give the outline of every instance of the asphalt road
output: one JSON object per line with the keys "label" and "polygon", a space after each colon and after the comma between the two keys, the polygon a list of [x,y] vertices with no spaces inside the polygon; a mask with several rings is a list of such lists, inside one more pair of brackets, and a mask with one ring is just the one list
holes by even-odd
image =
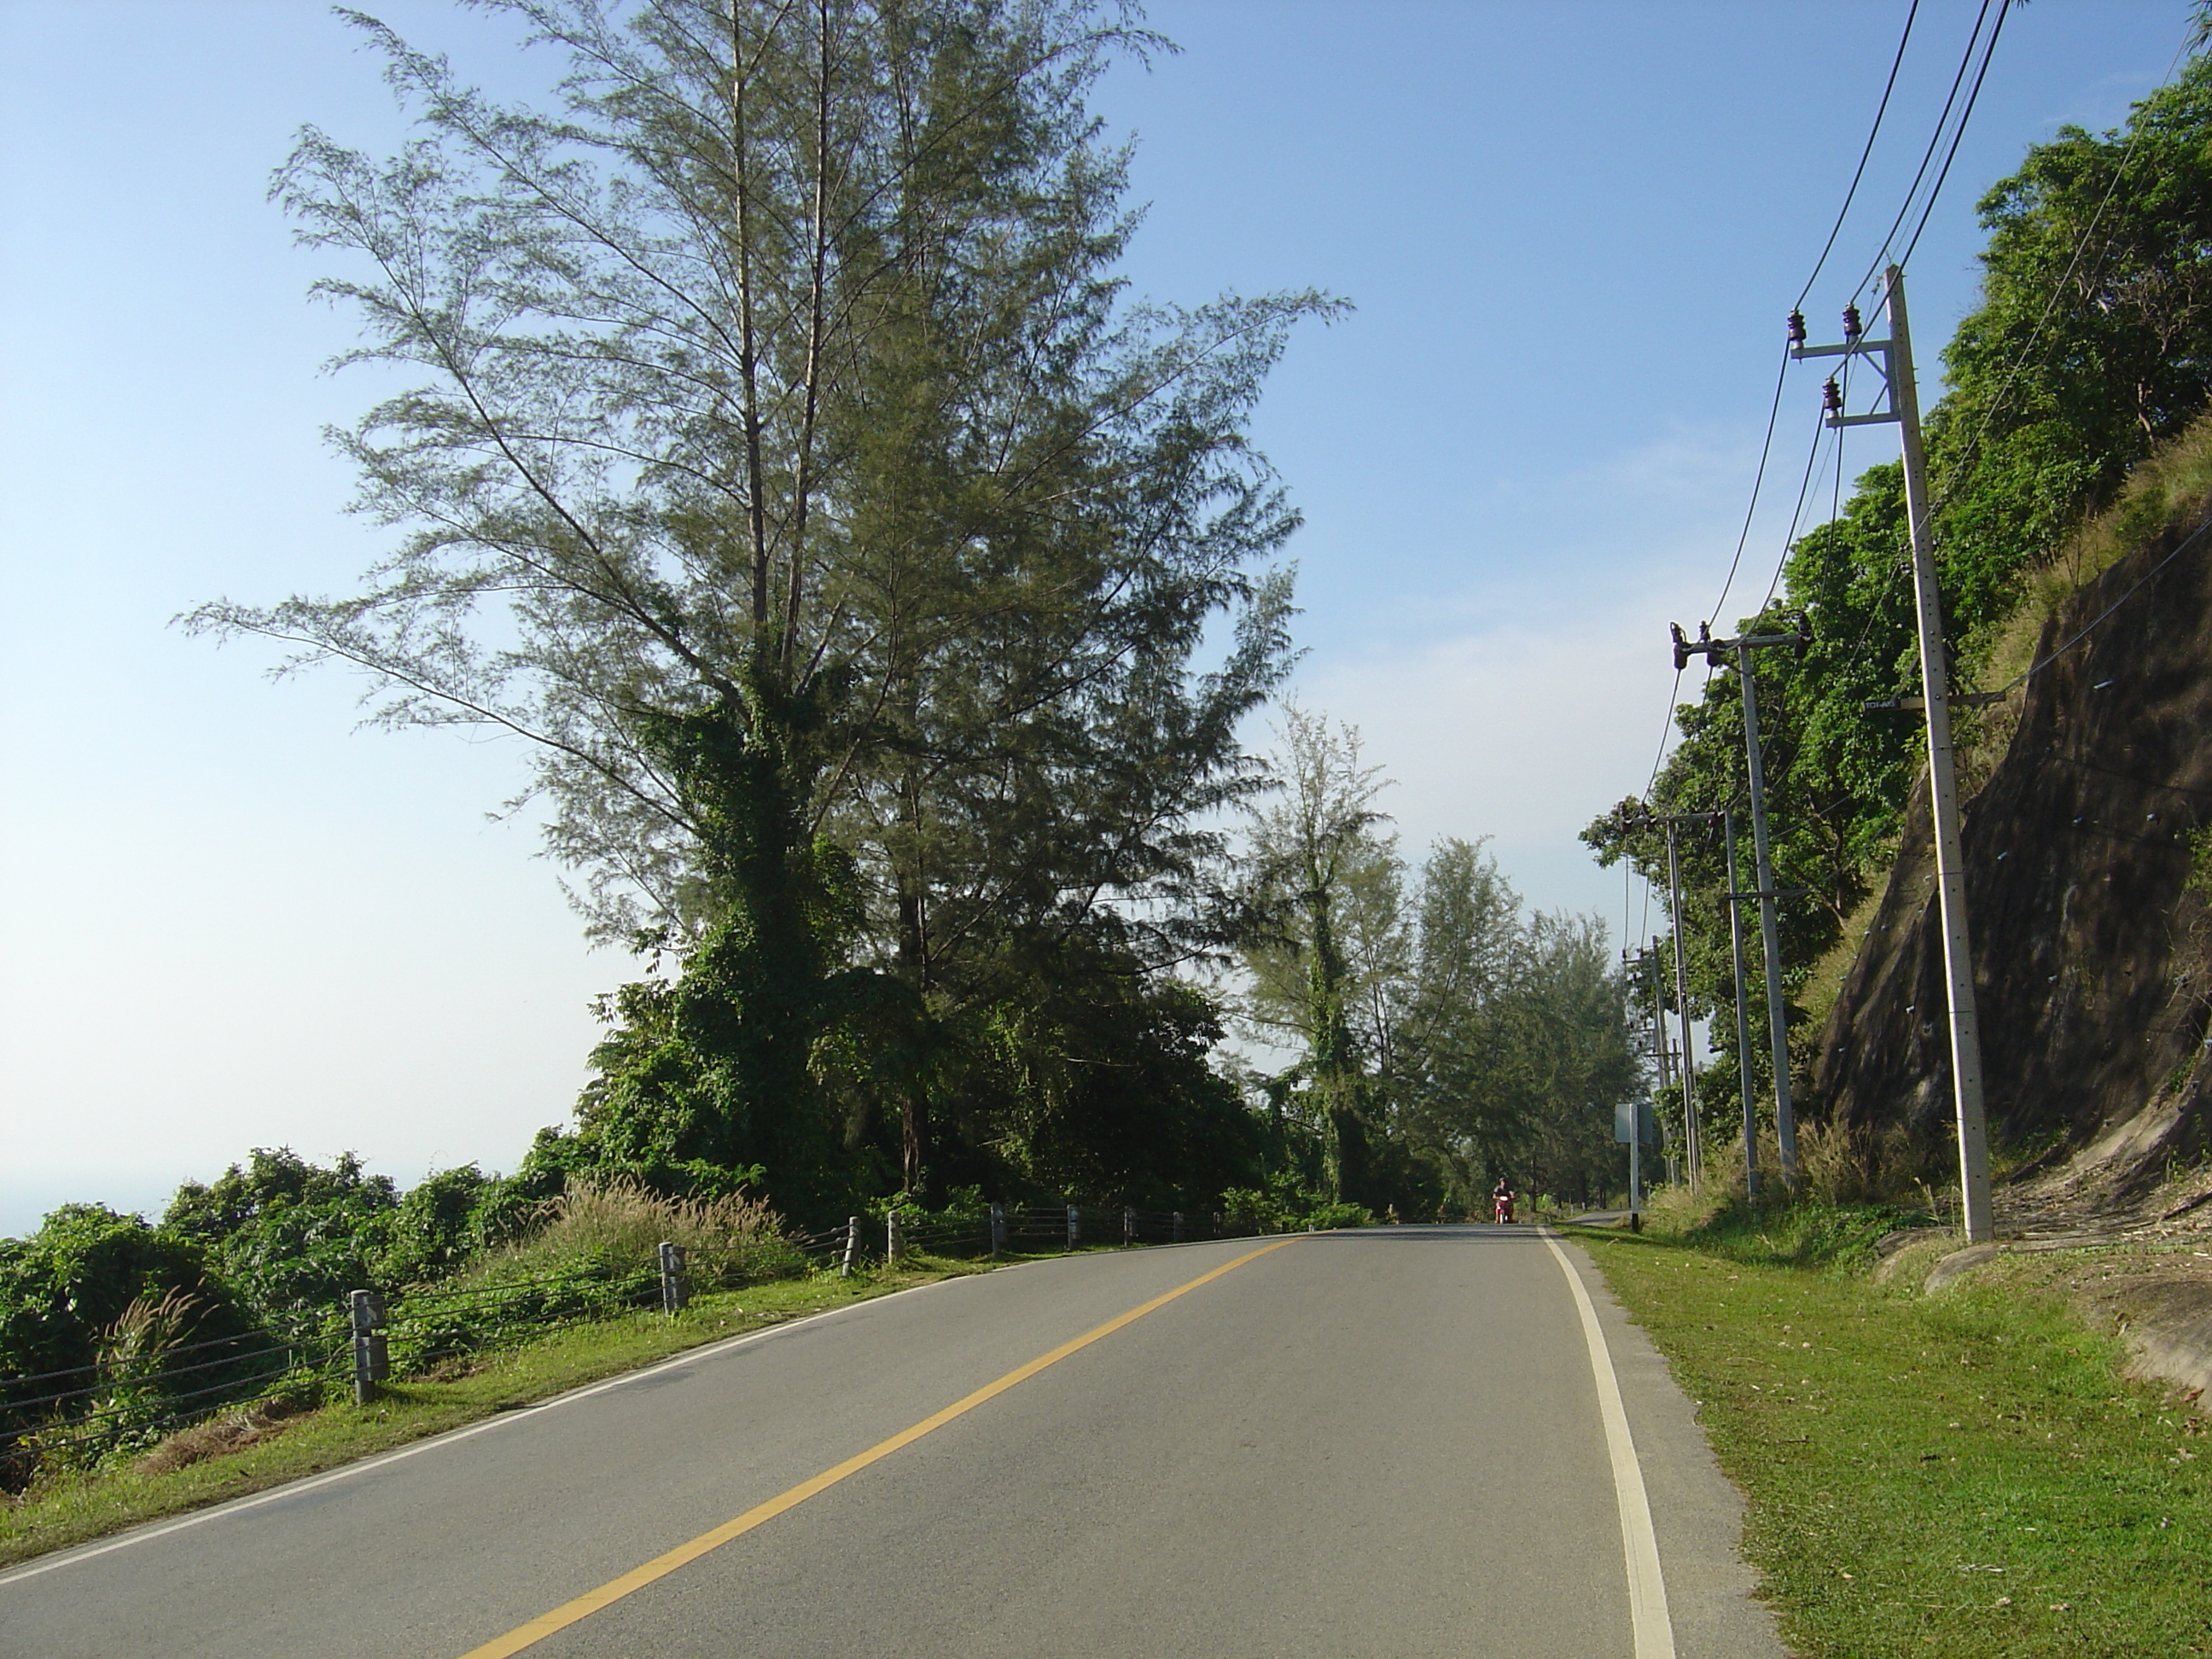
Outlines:
{"label": "asphalt road", "polygon": [[[1620,1486],[1589,1343],[1559,1255],[1530,1228],[1389,1228],[1299,1238],[1259,1255],[1250,1240],[1079,1256],[944,1283],[732,1342],[349,1469],[0,1575],[0,1654],[41,1659],[459,1657],[483,1649],[556,1659],[1138,1655],[1658,1659],[1653,1627],[1634,1635]],[[1602,1334],[1656,1536],[1673,1650],[1688,1659],[1778,1659],[1782,1652],[1734,1552],[1738,1509],[1662,1365],[1569,1246]],[[1216,1269],[1229,1268],[1038,1368],[1034,1362]],[[541,1640],[513,1633],[568,1606]],[[704,1536],[682,1565],[637,1570]],[[826,1483],[817,1479],[874,1448],[878,1455]],[[958,1401],[968,1409],[912,1434]]]}

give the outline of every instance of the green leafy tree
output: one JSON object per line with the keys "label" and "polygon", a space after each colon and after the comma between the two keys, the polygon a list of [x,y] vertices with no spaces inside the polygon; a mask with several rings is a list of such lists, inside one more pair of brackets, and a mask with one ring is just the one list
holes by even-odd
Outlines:
{"label": "green leafy tree", "polygon": [[[203,1407],[264,1384],[271,1361],[249,1317],[192,1243],[96,1204],[72,1204],[52,1212],[28,1238],[0,1240],[0,1491],[20,1492],[34,1478],[40,1459],[21,1449],[19,1437],[90,1417],[103,1432],[140,1441],[187,1401]],[[189,1346],[194,1351],[173,1359],[174,1349]]]}
{"label": "green leafy tree", "polygon": [[1979,205],[1988,240],[1980,305],[1963,320],[1943,356],[1949,390],[1929,422],[1929,462],[1941,500],[1947,602],[1967,633],[2002,620],[2020,598],[2023,574],[2120,483],[2130,466],[2195,418],[2212,396],[2212,62],[2196,55],[2171,83],[2134,106],[2125,130],[2097,135],[2069,125],[2030,151],[2019,171],[1991,188]]}
{"label": "green leafy tree", "polygon": [[[861,1165],[823,1074],[857,1043],[900,1119],[902,1179],[917,1186],[930,1161],[933,1026],[972,1002],[958,969],[1024,929],[1129,933],[1146,908],[1174,909],[1213,848],[1196,817],[1249,787],[1235,723],[1280,678],[1287,592],[1249,569],[1296,522],[1243,428],[1291,322],[1328,308],[1313,295],[1223,301],[1188,312],[1124,305],[1114,269],[1133,221],[1121,205],[1127,156],[1103,144],[1084,96],[1110,57],[1157,45],[1110,6],[958,0],[908,5],[652,0],[614,15],[586,0],[497,3],[569,62],[557,112],[501,105],[365,17],[421,137],[382,163],[308,129],[276,183],[305,239],[337,264],[318,289],[361,319],[360,362],[415,377],[337,440],[362,474],[361,511],[407,534],[354,595],[203,607],[191,626],[290,641],[289,668],[337,659],[367,670],[383,723],[479,726],[529,739],[552,851],[578,873],[575,896],[598,933],[675,952],[678,983],[615,1005],[643,1023],[615,1036],[585,1133],[645,1137],[670,1162],[765,1168],[778,1199],[802,1209],[826,1205]],[[1240,643],[1214,675],[1187,672],[1206,627],[1229,613]]]}
{"label": "green leafy tree", "polygon": [[1613,1105],[1636,1093],[1640,1079],[1630,1035],[1626,984],[1611,961],[1605,928],[1595,918],[1522,915],[1520,900],[1481,843],[1449,839],[1438,843],[1422,871],[1417,895],[1418,946],[1401,1025],[1403,1065],[1399,1087],[1403,1137],[1415,1155],[1437,1170],[1443,1196],[1455,1207],[1475,1209],[1498,1176],[1540,1191],[1601,1196],[1615,1185],[1620,1157],[1612,1141]]}
{"label": "green leafy tree", "polygon": [[[1278,769],[1283,781],[1280,798],[1253,811],[1249,853],[1252,904],[1261,930],[1243,954],[1249,979],[1249,1012],[1261,1030],[1292,1037],[1304,1047],[1308,1099],[1322,1141],[1324,1187],[1331,1200],[1364,1199],[1368,1148],[1375,1113],[1368,1061],[1382,1046],[1391,987],[1384,981],[1399,951],[1394,940],[1399,877],[1394,838],[1380,833],[1386,818],[1373,805],[1386,783],[1378,768],[1364,766],[1357,730],[1291,707],[1283,710]],[[1364,1018],[1370,1027],[1366,1043],[1358,1035]]]}
{"label": "green leafy tree", "polygon": [[179,1187],[159,1224],[162,1235],[190,1243],[204,1252],[214,1272],[258,1316],[266,1319],[320,1318],[339,1308],[350,1291],[382,1283],[374,1267],[383,1255],[401,1198],[390,1177],[366,1173],[358,1155],[342,1152],[326,1168],[301,1158],[288,1148],[255,1148],[243,1165],[234,1164],[212,1182],[187,1182]]}

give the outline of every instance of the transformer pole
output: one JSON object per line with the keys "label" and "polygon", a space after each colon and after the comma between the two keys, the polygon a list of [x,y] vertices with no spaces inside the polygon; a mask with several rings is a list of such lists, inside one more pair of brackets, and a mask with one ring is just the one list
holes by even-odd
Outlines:
{"label": "transformer pole", "polygon": [[1838,427],[1894,421],[1899,424],[1909,516],[1940,914],[1942,921],[1965,1238],[1968,1243],[1989,1242],[1994,1236],[1978,1010],[1967,914],[1950,718],[1950,691],[1940,588],[1932,554],[1927,481],[1902,270],[1893,264],[1886,271],[1885,289],[1890,339],[1866,341],[1856,307],[1846,307],[1843,344],[1814,348],[1804,344],[1802,319],[1793,313],[1790,328],[1793,357],[1866,356],[1886,381],[1888,408],[1865,415],[1848,416],[1833,378],[1825,387],[1829,426]]}

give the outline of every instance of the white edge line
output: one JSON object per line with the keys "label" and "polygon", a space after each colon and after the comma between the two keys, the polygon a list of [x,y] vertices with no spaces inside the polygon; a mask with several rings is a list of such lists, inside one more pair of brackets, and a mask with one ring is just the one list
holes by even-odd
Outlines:
{"label": "white edge line", "polygon": [[1580,1317],[1598,1396],[1613,1474],[1627,1577],[1636,1659],[1674,1659],[1675,1650],[1659,1553],[1646,1491],[1610,1352],[1589,1294],[1567,1255],[1549,1229],[1540,1232],[1568,1280]]}
{"label": "white edge line", "polygon": [[538,1401],[500,1410],[484,1420],[433,1436],[386,1453],[349,1463],[318,1475],[286,1481],[261,1492],[211,1505],[167,1522],[139,1526],[106,1540],[71,1547],[0,1575],[0,1588],[363,1474],[649,1377],[679,1366],[705,1359],[823,1321],[951,1283],[988,1276],[985,1274],[963,1274],[907,1288],[690,1348],[647,1366]]}

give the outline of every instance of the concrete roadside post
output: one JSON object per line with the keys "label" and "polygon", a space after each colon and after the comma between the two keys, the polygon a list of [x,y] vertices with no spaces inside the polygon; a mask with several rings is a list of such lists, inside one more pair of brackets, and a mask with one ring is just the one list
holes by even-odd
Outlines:
{"label": "concrete roadside post", "polygon": [[366,1406],[374,1398],[376,1385],[388,1378],[389,1368],[386,1304],[380,1292],[367,1289],[352,1291],[349,1299],[353,1341],[355,1398],[357,1405]]}
{"label": "concrete roadside post", "polygon": [[1121,1221],[1122,1243],[1125,1247],[1133,1245],[1135,1242],[1135,1212],[1132,1207],[1125,1206],[1122,1210]]}
{"label": "concrete roadside post", "polygon": [[1066,1206],[1066,1230],[1067,1249],[1071,1250],[1075,1249],[1079,1238],[1079,1211],[1077,1206],[1070,1205]]}
{"label": "concrete roadside post", "polygon": [[1001,1203],[993,1203],[989,1208],[989,1237],[991,1255],[995,1257],[1004,1254],[1006,1247],[1006,1224],[1005,1206]]}
{"label": "concrete roadside post", "polygon": [[663,1312],[672,1317],[688,1304],[688,1284],[685,1271],[685,1255],[684,1248],[669,1242],[663,1242],[658,1246]]}
{"label": "concrete roadside post", "polygon": [[1176,1212],[1172,1213],[1171,1242],[1178,1243],[1185,1242],[1186,1233],[1185,1219],[1183,1212]]}
{"label": "concrete roadside post", "polygon": [[859,1249],[861,1224],[861,1217],[854,1215],[848,1217],[846,1240],[840,1267],[840,1277],[850,1278],[854,1271]]}
{"label": "concrete roadside post", "polygon": [[902,1259],[903,1249],[903,1235],[901,1217],[895,1206],[887,1212],[886,1225],[887,1261],[895,1267]]}

